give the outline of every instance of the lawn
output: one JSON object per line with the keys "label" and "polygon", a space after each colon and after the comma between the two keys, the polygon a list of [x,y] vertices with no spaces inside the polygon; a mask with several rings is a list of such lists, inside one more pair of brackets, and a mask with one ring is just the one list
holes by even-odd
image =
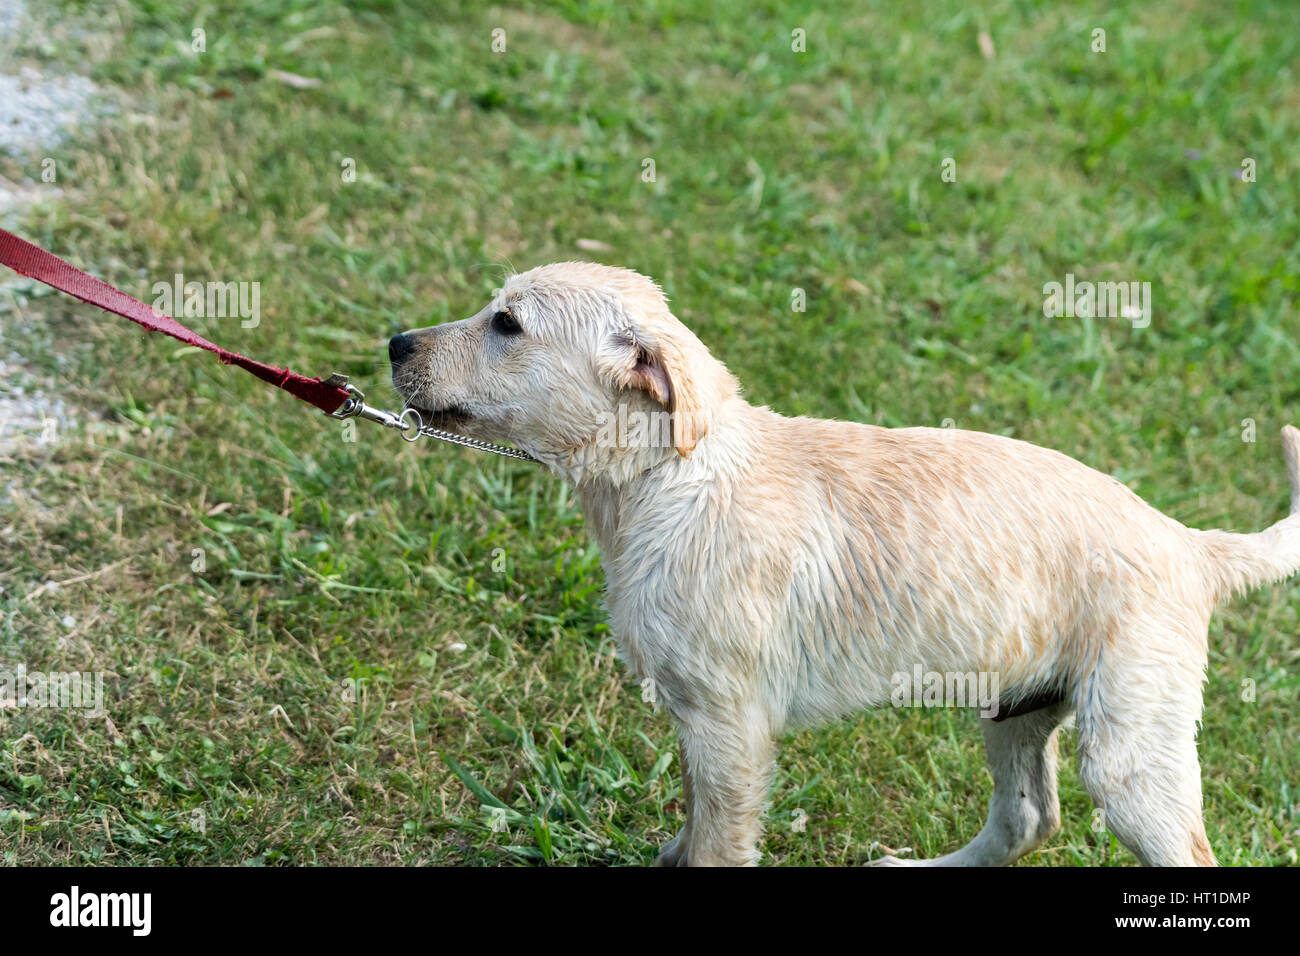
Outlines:
{"label": "lawn", "polygon": [[[194,328],[230,348],[310,374],[344,371],[380,405],[393,402],[383,341],[394,332],[474,314],[509,270],[575,257],[629,266],[660,280],[681,317],[744,382],[749,400],[781,411],[899,426],[953,423],[1054,447],[1116,477],[1188,526],[1258,530],[1285,514],[1288,494],[1277,431],[1300,418],[1300,77],[1300,8],[1291,3],[1119,2],[1098,10],[1036,2],[823,5],[662,0],[500,6],[306,0],[54,0],[31,7],[46,27],[10,42],[0,67],[83,73],[112,94],[117,108],[50,151],[0,157],[0,177],[39,180],[43,156],[57,160],[59,199],[19,211],[9,227],[149,302],[157,281],[259,282],[260,321],[197,317]],[[32,708],[0,711],[0,861],[9,864],[646,864],[681,824],[680,783],[672,727],[619,664],[601,606],[601,563],[568,487],[536,467],[333,421],[233,368],[66,298],[13,281],[0,290],[0,353],[16,371],[0,387],[59,394],[68,409],[52,441],[18,442],[0,431],[0,669],[105,672],[106,717]],[[771,797],[765,863],[859,864],[889,847],[928,857],[960,847],[980,829],[991,786],[974,713],[884,709],[785,740]],[[1201,753],[1209,841],[1223,864],[1296,865],[1300,831],[1300,579],[1225,604],[1212,626]],[[1133,865],[1136,859],[1094,823],[1065,734],[1061,830],[1025,865]],[[1151,283],[1152,319],[1045,317],[1044,286],[1066,278]]]}

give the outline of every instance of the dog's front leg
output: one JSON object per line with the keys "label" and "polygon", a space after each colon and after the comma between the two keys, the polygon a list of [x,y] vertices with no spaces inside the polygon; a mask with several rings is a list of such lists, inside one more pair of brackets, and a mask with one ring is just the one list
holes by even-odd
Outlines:
{"label": "dog's front leg", "polygon": [[691,821],[692,792],[690,770],[686,758],[685,748],[679,744],[679,760],[682,776],[682,802],[686,822],[676,836],[663,845],[655,862],[656,866],[665,867],[684,866],[689,864],[689,853]]}
{"label": "dog's front leg", "polygon": [[688,822],[678,839],[684,839],[686,866],[756,865],[760,854],[761,816],[772,774],[775,744],[762,721],[737,717],[719,720],[702,718],[678,724],[685,771],[689,777]]}

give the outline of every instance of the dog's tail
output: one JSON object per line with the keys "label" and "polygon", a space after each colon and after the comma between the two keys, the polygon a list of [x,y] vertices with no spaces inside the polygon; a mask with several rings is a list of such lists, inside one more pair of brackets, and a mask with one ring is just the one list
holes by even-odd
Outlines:
{"label": "dog's tail", "polygon": [[1291,488],[1290,515],[1267,529],[1253,534],[1240,534],[1214,530],[1198,532],[1198,541],[1206,558],[1206,568],[1217,599],[1287,578],[1300,570],[1300,430],[1288,424],[1282,431],[1282,442]]}

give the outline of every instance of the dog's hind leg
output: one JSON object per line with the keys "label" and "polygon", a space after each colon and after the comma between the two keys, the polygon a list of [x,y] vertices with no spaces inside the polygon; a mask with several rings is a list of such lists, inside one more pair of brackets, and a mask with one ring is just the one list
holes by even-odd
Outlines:
{"label": "dog's hind leg", "polygon": [[1201,707],[1199,673],[1190,676],[1181,667],[1167,665],[1158,672],[1124,674],[1122,687],[1112,686],[1103,705],[1085,710],[1081,702],[1078,719],[1079,777],[1102,814],[1105,826],[1147,866],[1216,866],[1203,823],[1201,784],[1195,736]]}
{"label": "dog's hind leg", "polygon": [[1042,843],[1058,828],[1060,820],[1057,790],[1057,729],[1070,713],[1069,703],[1058,702],[1028,713],[998,721],[986,718],[981,721],[989,765],[994,781],[987,822],[977,836],[962,849],[940,857],[922,860],[888,857],[872,862],[887,865],[972,866],[1000,866],[1010,864]]}

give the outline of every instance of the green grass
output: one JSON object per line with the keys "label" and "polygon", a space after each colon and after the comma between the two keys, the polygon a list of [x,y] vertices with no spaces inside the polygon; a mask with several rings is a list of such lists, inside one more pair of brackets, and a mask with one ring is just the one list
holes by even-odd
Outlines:
{"label": "green grass", "polygon": [[[1290,3],[1122,2],[1087,16],[1068,3],[863,4],[844,16],[807,3],[604,2],[486,8],[477,4],[89,0],[48,4],[49,38],[21,40],[13,62],[83,73],[123,92],[118,114],[55,151],[65,202],[26,213],[19,231],[148,301],[155,280],[260,281],[262,324],[196,319],[198,330],[232,348],[315,375],[340,369],[386,404],[386,336],[474,313],[509,268],[592,256],[657,277],[681,316],[745,383],[750,399],[781,411],[894,425],[954,423],[1050,445],[1116,477],[1187,525],[1260,529],[1286,510],[1278,428],[1300,418],[1300,158],[1300,10]],[[30,382],[62,392],[74,412],[53,447],[3,447],[0,510],[0,663],[47,670],[107,670],[108,721],[60,711],[0,712],[0,861],[30,864],[647,863],[681,822],[672,729],[618,664],[600,605],[601,566],[568,488],[536,468],[441,447],[414,447],[363,423],[355,434],[239,372],[58,295],[3,294],[3,348],[22,355]],[[764,851],[769,864],[859,863],[873,841],[931,856],[957,848],[979,830],[991,787],[973,714],[884,710],[784,741]],[[1210,841],[1224,864],[1295,864],[1300,823],[1300,584],[1292,581],[1225,606],[1213,624],[1201,754]],[[1153,323],[1043,318],[1043,285],[1065,277],[1151,281]],[[1131,864],[1135,858],[1091,826],[1092,808],[1067,757],[1060,779],[1065,826],[1028,865]],[[38,178],[38,157],[0,157],[0,176]],[[278,68],[324,81],[299,91],[267,75]],[[101,571],[101,575],[28,597],[43,584]],[[1257,182],[1233,178],[1245,156],[1257,160]],[[1106,28],[1108,52],[1090,53],[1092,28]],[[507,53],[491,53],[492,28],[507,29]],[[791,53],[792,28],[806,29],[808,53]],[[188,51],[193,28],[206,30],[207,52]],[[991,32],[997,57],[980,56],[979,31]],[[941,181],[943,157],[957,160],[957,183]],[[807,311],[791,311],[792,289],[806,290]],[[609,252],[582,252],[579,238],[608,243]],[[1243,419],[1256,422],[1258,442],[1241,441]]]}

